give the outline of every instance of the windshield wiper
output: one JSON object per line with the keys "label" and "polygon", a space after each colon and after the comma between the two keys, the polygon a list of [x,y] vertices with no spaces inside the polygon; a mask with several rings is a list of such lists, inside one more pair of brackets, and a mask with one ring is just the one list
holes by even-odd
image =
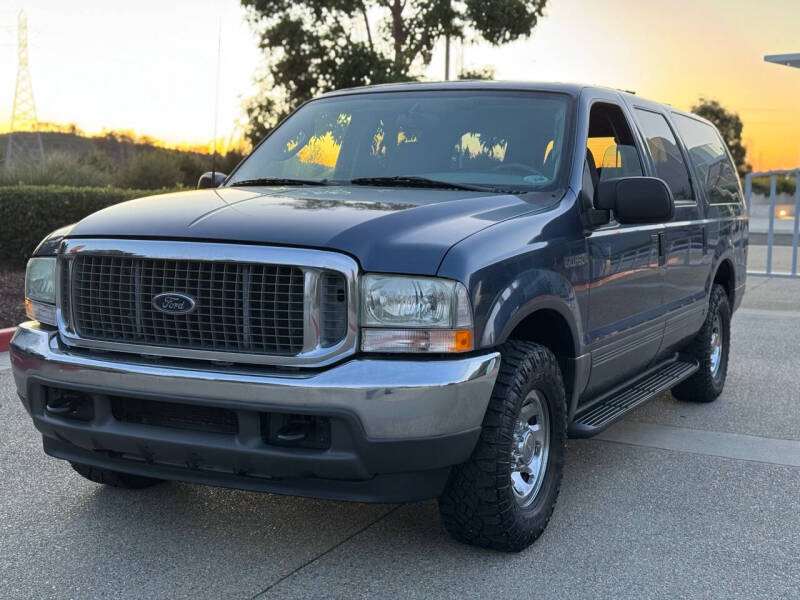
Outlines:
{"label": "windshield wiper", "polygon": [[354,185],[375,186],[384,186],[433,188],[491,192],[495,192],[494,188],[435,180],[419,176],[388,176],[386,177],[364,177],[353,179],[349,182]]}
{"label": "windshield wiper", "polygon": [[328,184],[327,180],[313,180],[289,178],[284,178],[270,177],[268,178],[260,178],[241,180],[228,184],[232,187],[241,186],[291,186],[295,185],[300,186],[323,186]]}

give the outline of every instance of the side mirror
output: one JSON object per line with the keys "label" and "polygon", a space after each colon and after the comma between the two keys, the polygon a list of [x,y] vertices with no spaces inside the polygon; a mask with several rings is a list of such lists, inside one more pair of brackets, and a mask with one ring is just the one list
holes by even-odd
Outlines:
{"label": "side mirror", "polygon": [[227,174],[219,172],[205,172],[200,177],[197,184],[197,189],[217,188],[221,185],[227,177]]}
{"label": "side mirror", "polygon": [[674,200],[671,192],[667,185],[662,179],[651,177],[641,177],[637,176],[611,179],[599,182],[596,193],[595,204],[597,209],[612,210],[617,221],[624,224],[641,224],[665,222],[670,220],[674,213]]}

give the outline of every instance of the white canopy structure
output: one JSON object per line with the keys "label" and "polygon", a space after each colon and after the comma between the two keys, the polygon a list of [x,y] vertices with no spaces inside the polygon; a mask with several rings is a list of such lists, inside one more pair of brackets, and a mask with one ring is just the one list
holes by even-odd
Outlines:
{"label": "white canopy structure", "polygon": [[764,57],[764,61],[793,67],[800,68],[800,53],[791,53],[789,54],[768,55]]}

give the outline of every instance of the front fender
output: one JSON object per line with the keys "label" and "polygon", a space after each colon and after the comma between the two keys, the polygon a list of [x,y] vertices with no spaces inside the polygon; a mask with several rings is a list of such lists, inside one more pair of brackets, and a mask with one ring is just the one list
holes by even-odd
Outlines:
{"label": "front fender", "polygon": [[566,278],[556,272],[537,269],[531,269],[521,272],[496,294],[488,310],[483,325],[480,341],[481,346],[496,346],[506,341],[514,329],[527,317],[539,310],[545,309],[555,311],[563,317],[571,332],[573,348],[580,352],[582,335],[580,329],[581,315],[573,286]]}
{"label": "front fender", "polygon": [[488,348],[500,345],[523,319],[539,309],[546,308],[558,312],[570,326],[573,347],[578,355],[583,351],[582,323],[585,317],[589,263],[586,253],[586,243],[574,193],[567,191],[559,204],[548,211],[518,216],[493,225],[464,239],[449,250],[438,270],[438,275],[458,280],[466,284],[472,301],[477,347]]}
{"label": "front fender", "polygon": [[487,311],[480,310],[479,314],[487,316],[479,323],[480,331],[480,347],[494,347],[506,341],[514,330],[528,317],[540,311],[545,310],[558,314],[569,329],[574,355],[566,358],[562,366],[569,398],[569,411],[570,419],[575,412],[579,396],[585,388],[588,381],[590,366],[589,355],[583,352],[583,336],[580,306],[575,288],[567,278],[557,272],[532,269],[521,272],[495,295]]}

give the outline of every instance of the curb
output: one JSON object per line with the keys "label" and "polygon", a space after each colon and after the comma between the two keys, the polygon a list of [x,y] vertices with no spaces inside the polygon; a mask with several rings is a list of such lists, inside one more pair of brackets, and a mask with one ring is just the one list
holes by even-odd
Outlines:
{"label": "curb", "polygon": [[4,352],[9,350],[9,344],[12,337],[16,330],[16,327],[12,327],[10,328],[0,329],[0,352]]}

